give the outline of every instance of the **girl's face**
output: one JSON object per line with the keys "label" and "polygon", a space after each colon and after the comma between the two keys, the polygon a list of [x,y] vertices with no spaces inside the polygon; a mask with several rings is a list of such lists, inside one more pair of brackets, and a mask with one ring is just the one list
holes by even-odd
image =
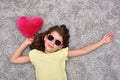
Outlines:
{"label": "girl's face", "polygon": [[45,53],[51,53],[56,51],[62,48],[63,47],[62,42],[63,44],[63,39],[61,35],[58,35],[60,34],[56,31],[54,31],[44,37],[44,39],[45,45],[44,43],[45,47]]}

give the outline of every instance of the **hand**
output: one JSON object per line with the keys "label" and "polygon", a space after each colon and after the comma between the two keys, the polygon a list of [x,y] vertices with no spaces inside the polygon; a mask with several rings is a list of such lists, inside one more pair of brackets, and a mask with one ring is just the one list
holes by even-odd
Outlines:
{"label": "hand", "polygon": [[26,41],[25,39],[24,44],[29,45],[33,42],[33,38],[26,38]]}
{"label": "hand", "polygon": [[113,41],[114,37],[115,36],[111,33],[107,34],[106,33],[102,39],[103,44],[104,43],[108,43],[112,41]]}

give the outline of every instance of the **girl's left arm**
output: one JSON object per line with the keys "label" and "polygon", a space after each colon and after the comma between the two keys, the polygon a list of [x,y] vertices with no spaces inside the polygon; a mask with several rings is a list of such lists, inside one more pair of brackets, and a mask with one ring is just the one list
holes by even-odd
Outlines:
{"label": "girl's left arm", "polygon": [[99,41],[84,47],[80,49],[72,50],[68,52],[68,57],[73,57],[83,55],[88,53],[103,45],[104,44],[111,42],[114,38],[114,35],[110,33],[111,34],[105,34],[103,38]]}

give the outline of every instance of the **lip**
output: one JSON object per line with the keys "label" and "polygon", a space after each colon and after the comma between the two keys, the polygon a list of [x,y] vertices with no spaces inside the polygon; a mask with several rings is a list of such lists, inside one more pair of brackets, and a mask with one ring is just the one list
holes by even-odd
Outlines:
{"label": "lip", "polygon": [[52,48],[54,47],[49,44],[47,45],[51,48]]}

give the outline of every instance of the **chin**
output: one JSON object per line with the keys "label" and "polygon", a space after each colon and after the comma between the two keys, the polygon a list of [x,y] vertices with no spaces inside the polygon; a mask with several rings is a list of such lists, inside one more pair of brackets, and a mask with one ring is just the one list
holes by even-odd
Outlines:
{"label": "chin", "polygon": [[46,47],[46,51],[50,53],[54,52],[54,50],[52,48],[48,47]]}
{"label": "chin", "polygon": [[59,49],[53,48],[55,47],[48,45],[50,44],[46,44],[45,48],[47,52],[52,53],[53,52],[55,52]]}
{"label": "chin", "polygon": [[47,49],[46,47],[47,52],[52,53],[57,51],[58,50],[52,49],[48,47]]}

